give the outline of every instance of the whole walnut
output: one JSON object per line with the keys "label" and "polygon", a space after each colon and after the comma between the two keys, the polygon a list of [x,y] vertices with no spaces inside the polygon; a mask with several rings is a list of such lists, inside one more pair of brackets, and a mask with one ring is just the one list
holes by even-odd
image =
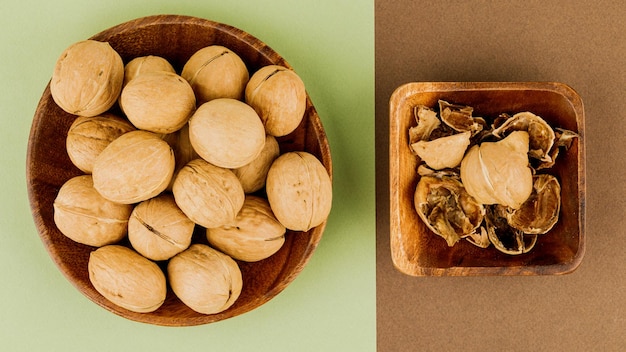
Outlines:
{"label": "whole walnut", "polygon": [[189,125],[185,124],[180,130],[172,133],[163,135],[162,137],[170,146],[174,152],[175,160],[175,171],[171,181],[167,188],[167,190],[171,191],[176,176],[182,167],[183,167],[189,162],[200,157],[195,150],[194,150],[189,138]]}
{"label": "whole walnut", "polygon": [[167,294],[166,277],[158,265],[129,248],[118,245],[108,245],[100,248],[90,253],[88,265],[89,278],[95,289],[108,300],[121,307],[135,312],[144,313],[156,311],[164,302]]}
{"label": "whole walnut", "polygon": [[91,173],[93,169],[93,165],[97,157],[107,145],[123,134],[135,130],[135,128],[131,123],[124,119],[111,113],[104,113],[94,117],[85,117],[79,116],[71,125],[66,138],[66,149],[72,163],[85,173]]}
{"label": "whole walnut", "polygon": [[286,228],[296,231],[307,231],[325,221],[330,213],[332,202],[332,186],[330,176],[321,162],[312,154],[301,151],[284,153],[273,162],[268,173],[266,183],[266,192],[272,210],[277,218]]}
{"label": "whole walnut", "polygon": [[257,191],[261,189],[265,186],[266,177],[270,167],[273,162],[280,154],[280,150],[279,145],[275,137],[267,134],[264,147],[259,155],[249,163],[238,168],[233,169],[233,171],[240,181],[245,193],[249,194]]}
{"label": "whole walnut", "polygon": [[93,181],[91,175],[82,175],[71,178],[62,185],[53,203],[54,215],[54,221],[57,227],[63,234],[76,242],[97,247],[118,242],[126,236],[128,220],[132,210],[132,206],[109,201],[101,196],[93,186]]}
{"label": "whole walnut", "polygon": [[218,98],[203,104],[198,108],[189,121],[189,137],[194,150],[204,159],[217,166],[231,169],[243,166],[256,158],[264,147],[266,134],[260,118],[250,106],[238,100],[227,98]]}
{"label": "whole walnut", "polygon": [[215,166],[200,158],[191,161],[179,171],[172,188],[175,200],[180,209],[195,223],[208,228],[221,226],[234,220],[244,203],[245,195],[240,182],[231,170]]}
{"label": "whole walnut", "polygon": [[183,127],[195,110],[196,102],[193,90],[186,80],[174,73],[162,71],[148,72],[138,75],[127,84],[122,91],[119,102],[121,108],[131,123],[137,128],[157,133],[172,133]]}
{"label": "whole walnut", "polygon": [[185,64],[180,75],[189,82],[195,93],[199,105],[212,99],[221,98],[243,99],[243,93],[246,85],[249,79],[249,73],[245,64],[237,54],[228,48],[218,45],[212,45],[203,48],[194,53]]}
{"label": "whole walnut", "polygon": [[108,43],[91,40],[85,40],[73,44],[64,51],[56,62],[50,83],[50,91],[53,99],[59,107],[71,114],[82,116],[96,116],[103,113],[111,108],[117,100],[121,91],[124,75],[124,65],[120,56]]}
{"label": "whole walnut", "polygon": [[125,65],[124,74],[124,81],[123,86],[125,86],[130,80],[139,75],[148,72],[156,72],[163,71],[167,72],[176,73],[175,69],[173,67],[165,58],[158,56],[150,55],[145,56],[137,57],[130,61]]}
{"label": "whole walnut", "polygon": [[156,197],[144,201],[135,206],[128,222],[128,238],[133,248],[142,255],[152,260],[159,261],[166,260],[186,249],[190,245],[195,225],[177,206],[171,194],[164,193]]}
{"label": "whole walnut", "polygon": [[300,77],[292,70],[282,66],[274,65],[270,65],[261,68],[253,74],[248,83],[245,90],[245,100],[258,114],[263,122],[267,133],[276,137],[287,135],[296,129],[302,121],[306,107],[306,92],[304,84]]}
{"label": "whole walnut", "polygon": [[250,262],[255,262],[267,258],[278,251],[284,243],[286,229],[275,217],[267,200],[257,196],[247,195],[243,206],[234,221],[217,228],[210,228],[206,230],[207,239],[210,245],[235,259]]}
{"label": "whole walnut", "polygon": [[195,311],[204,314],[213,314],[221,312],[233,305],[240,295],[243,284],[242,274],[238,265],[232,258],[204,244],[192,244],[189,248],[170,259],[167,268],[168,277],[171,288],[178,298],[186,305]]}
{"label": "whole walnut", "polygon": [[92,172],[94,185],[97,191],[104,197],[112,201],[125,204],[136,203],[154,197],[166,189],[173,175],[175,164],[173,151],[168,144],[157,135],[148,131],[136,130],[122,135],[108,145],[96,159]]}

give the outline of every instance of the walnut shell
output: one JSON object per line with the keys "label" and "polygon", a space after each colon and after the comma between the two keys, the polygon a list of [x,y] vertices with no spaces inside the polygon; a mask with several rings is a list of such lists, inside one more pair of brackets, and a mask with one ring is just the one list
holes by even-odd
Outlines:
{"label": "walnut shell", "polygon": [[63,184],[53,203],[55,224],[63,234],[76,242],[97,247],[117,242],[126,236],[128,220],[132,210],[132,206],[112,202],[102,197],[94,187],[91,175],[81,175],[70,179]]}
{"label": "walnut shell", "polygon": [[124,72],[124,81],[123,86],[125,86],[130,80],[139,75],[143,73],[164,71],[167,72],[176,73],[175,70],[169,62],[164,58],[159,56],[149,55],[134,58],[125,65]]}
{"label": "walnut shell", "polygon": [[225,168],[237,168],[249,163],[256,158],[264,147],[266,134],[260,118],[250,106],[238,100],[226,98],[218,98],[205,103],[198,108],[189,121],[189,136],[192,146],[201,157],[214,165]]}
{"label": "walnut shell", "polygon": [[172,195],[164,193],[154,198],[141,202],[133,209],[128,222],[128,237],[133,248],[142,255],[152,260],[159,261],[169,259],[189,247],[195,225],[177,206]]}
{"label": "walnut shell", "polygon": [[320,161],[313,155],[306,152],[298,151],[285,153],[278,157],[271,166],[267,176],[266,185],[267,196],[273,212],[279,221],[287,228],[296,231],[306,231],[324,222],[330,213],[332,202],[332,186],[329,174]]}
{"label": "walnut shell", "polygon": [[195,311],[204,314],[213,314],[221,312],[229,308],[238,298],[241,292],[243,284],[242,275],[237,263],[230,257],[206,245],[200,244],[193,244],[186,250],[170,259],[167,268],[168,276],[171,288],[178,298],[186,305]]}
{"label": "walnut shell", "polygon": [[267,133],[274,136],[283,136],[289,134],[297,128],[303,118],[306,107],[306,93],[304,84],[300,77],[293,71],[285,67],[276,65],[269,65],[263,67],[253,74],[245,89],[245,100],[258,114],[263,122]]}
{"label": "walnut shell", "polygon": [[128,83],[121,92],[120,101],[120,106],[131,123],[138,128],[157,133],[171,133],[177,131],[185,125],[197,106],[192,88],[185,79],[174,73],[163,71],[156,72],[147,72],[137,76]]}
{"label": "walnut shell", "polygon": [[218,167],[209,163],[202,159],[195,159],[190,162],[179,171],[173,185],[172,190],[176,202],[179,207],[191,220],[200,225],[208,228],[221,226],[234,220],[244,203],[245,195],[240,182],[231,170]]}
{"label": "walnut shell", "polygon": [[249,163],[241,167],[233,169],[233,171],[240,181],[245,193],[249,194],[257,191],[261,189],[265,186],[266,177],[270,167],[273,162],[280,154],[280,150],[279,145],[275,137],[267,134],[264,147],[256,158]]}
{"label": "walnut shell", "polygon": [[72,163],[82,171],[91,174],[95,160],[105,147],[124,133],[135,130],[135,127],[125,119],[109,113],[105,113],[101,115],[93,117],[85,117],[79,116],[71,125],[66,138],[66,149]]}
{"label": "walnut shell", "polygon": [[460,239],[475,236],[479,227],[483,221],[485,213],[484,206],[476,201],[465,189],[458,176],[433,174],[432,176],[424,176],[420,178],[414,193],[414,206],[419,216],[431,231],[446,240],[447,246],[453,247]]}
{"label": "walnut shell", "polygon": [[195,93],[198,101],[198,105],[211,100],[219,98],[229,98],[241,100],[243,96],[244,89],[249,79],[249,73],[245,64],[239,56],[231,50],[225,47],[217,45],[212,45],[199,50],[192,55],[185,64],[180,75],[189,82]]}
{"label": "walnut shell", "polygon": [[284,243],[286,229],[275,217],[267,200],[261,197],[248,195],[245,199],[244,204],[234,221],[226,225],[216,228],[210,228],[206,230],[207,239],[210,245],[235,259],[250,262],[255,262],[267,258],[278,251]]}
{"label": "walnut shell", "polygon": [[95,188],[102,196],[112,201],[125,204],[136,203],[154,197],[166,189],[173,175],[175,164],[173,152],[169,145],[157,135],[146,131],[138,130],[126,133],[109,144],[96,159],[92,173]]}
{"label": "walnut shell", "polygon": [[96,116],[103,113],[113,106],[119,97],[122,86],[124,73],[124,65],[120,56],[108,43],[91,40],[84,40],[76,43],[67,48],[56,62],[50,83],[50,91],[53,99],[59,107],[71,114],[82,116]]}
{"label": "walnut shell", "polygon": [[95,289],[107,299],[116,305],[135,312],[144,313],[155,311],[162,305],[166,297],[166,279],[164,274],[157,264],[126,247],[117,245],[108,245],[91,252],[88,265],[89,278]]}

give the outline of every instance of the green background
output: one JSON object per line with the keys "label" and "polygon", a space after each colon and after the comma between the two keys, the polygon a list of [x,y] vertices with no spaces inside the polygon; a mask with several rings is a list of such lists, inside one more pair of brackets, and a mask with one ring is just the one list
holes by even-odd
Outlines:
{"label": "green background", "polygon": [[[108,1],[43,1],[2,1],[0,92],[2,200],[0,208],[0,266],[3,272],[0,287],[0,350],[8,351],[233,351],[371,351],[376,349],[374,146],[374,2],[365,0],[247,1],[140,0]],[[159,14],[191,15],[229,24],[252,34],[281,54],[301,76],[322,120],[330,143],[334,170],[334,206],[322,240],[309,263],[295,281],[276,297],[256,310],[222,322],[187,328],[161,327],[130,321],[108,312],[90,301],[68,282],[52,262],[37,234],[30,211],[25,180],[27,141],[35,109],[59,55],[67,46],[117,24],[140,17]]]}

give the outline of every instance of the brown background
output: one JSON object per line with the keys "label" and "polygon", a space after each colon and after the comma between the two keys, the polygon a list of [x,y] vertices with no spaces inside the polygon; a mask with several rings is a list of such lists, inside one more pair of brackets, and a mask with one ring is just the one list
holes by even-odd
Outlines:
{"label": "brown background", "polygon": [[[624,218],[626,205],[626,138],[626,2],[618,1],[445,1],[375,0],[375,15],[377,243],[377,351],[446,351],[450,350],[525,351],[622,351],[626,345],[626,243]],[[585,105],[587,162],[586,235],[587,240],[586,253],[579,268],[571,274],[560,276],[508,277],[410,277],[395,270],[391,261],[389,245],[389,194],[388,189],[389,99],[394,89],[402,84],[415,81],[555,81],[568,84],[580,94]]]}

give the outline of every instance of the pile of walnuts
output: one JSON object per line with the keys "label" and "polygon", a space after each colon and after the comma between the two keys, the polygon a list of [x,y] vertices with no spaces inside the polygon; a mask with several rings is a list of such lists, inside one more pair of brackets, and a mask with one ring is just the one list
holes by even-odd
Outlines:
{"label": "pile of walnuts", "polygon": [[[166,59],[156,56],[138,57],[124,64],[120,56],[108,43],[85,39],[68,47],[57,61],[50,84],[52,97],[58,106],[77,117],[68,132],[66,146],[70,161],[84,173],[67,181],[60,189],[54,203],[54,222],[64,235],[77,242],[95,247],[88,262],[89,277],[95,289],[114,304],[135,312],[153,312],[164,303],[168,284],[183,303],[199,313],[212,314],[228,309],[237,299],[244,285],[237,261],[255,262],[269,257],[282,247],[286,230],[307,231],[325,221],[330,211],[332,200],[331,180],[325,168],[315,156],[303,151],[281,152],[276,138],[293,132],[301,122],[306,108],[306,94],[303,82],[293,70],[269,64],[250,75],[245,64],[237,54],[224,46],[212,45],[199,50],[190,57],[179,75]],[[192,241],[192,236],[199,228],[206,232],[208,245]],[[119,243],[127,238],[131,247]],[[116,103],[123,113],[114,113]],[[162,270],[158,264],[165,263],[167,270]]]}

